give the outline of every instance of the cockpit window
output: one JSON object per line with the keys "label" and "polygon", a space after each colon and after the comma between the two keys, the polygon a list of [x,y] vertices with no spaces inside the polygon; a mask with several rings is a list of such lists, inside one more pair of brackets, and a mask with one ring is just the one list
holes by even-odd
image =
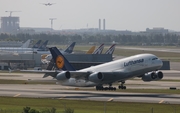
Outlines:
{"label": "cockpit window", "polygon": [[156,57],[154,58],[151,59],[153,60],[157,60],[159,58]]}

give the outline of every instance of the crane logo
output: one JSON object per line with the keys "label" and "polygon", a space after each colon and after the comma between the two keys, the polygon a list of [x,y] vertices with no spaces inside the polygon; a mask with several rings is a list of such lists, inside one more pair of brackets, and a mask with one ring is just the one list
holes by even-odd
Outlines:
{"label": "crane logo", "polygon": [[56,60],[56,64],[57,68],[62,69],[64,65],[64,58],[63,57],[59,55],[60,56],[57,56]]}

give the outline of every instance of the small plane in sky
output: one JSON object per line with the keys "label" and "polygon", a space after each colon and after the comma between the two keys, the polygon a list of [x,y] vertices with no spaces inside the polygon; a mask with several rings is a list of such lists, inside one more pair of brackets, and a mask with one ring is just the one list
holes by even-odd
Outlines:
{"label": "small plane in sky", "polygon": [[46,6],[50,6],[55,4],[57,3],[40,3]]}

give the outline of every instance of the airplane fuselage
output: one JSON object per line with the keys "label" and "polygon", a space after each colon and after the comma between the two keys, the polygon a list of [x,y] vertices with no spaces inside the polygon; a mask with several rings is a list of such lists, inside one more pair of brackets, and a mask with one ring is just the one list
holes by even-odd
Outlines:
{"label": "airplane fuselage", "polygon": [[162,66],[162,61],[154,55],[150,54],[141,54],[137,55],[121,59],[106,63],[100,65],[94,66],[80,70],[76,71],[77,73],[80,72],[86,72],[93,73],[95,72],[102,73],[104,77],[103,80],[98,83],[96,83],[82,79],[71,78],[67,80],[61,81],[60,80],[60,84],[64,85],[75,86],[96,86],[102,84],[109,84],[115,82],[127,80],[127,79],[135,77],[152,71],[156,71],[158,69]]}

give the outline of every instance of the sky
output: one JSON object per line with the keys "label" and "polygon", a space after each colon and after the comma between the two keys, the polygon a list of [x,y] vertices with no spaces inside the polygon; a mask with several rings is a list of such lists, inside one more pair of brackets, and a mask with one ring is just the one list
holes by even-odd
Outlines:
{"label": "sky", "polygon": [[[122,30],[139,31],[145,31],[146,28],[163,27],[166,29],[168,29],[176,31],[180,31],[180,0],[0,0],[0,17],[8,16],[11,14],[4,11],[21,11],[19,12],[12,12],[12,16],[20,16],[20,27],[46,27],[50,28],[51,26],[49,18],[57,18],[53,22],[53,28],[56,30],[69,29],[92,28],[98,28],[98,20],[101,19],[101,23],[104,18],[106,21],[106,29]],[[50,6],[46,6],[41,3],[50,3],[48,2],[57,4]]]}

